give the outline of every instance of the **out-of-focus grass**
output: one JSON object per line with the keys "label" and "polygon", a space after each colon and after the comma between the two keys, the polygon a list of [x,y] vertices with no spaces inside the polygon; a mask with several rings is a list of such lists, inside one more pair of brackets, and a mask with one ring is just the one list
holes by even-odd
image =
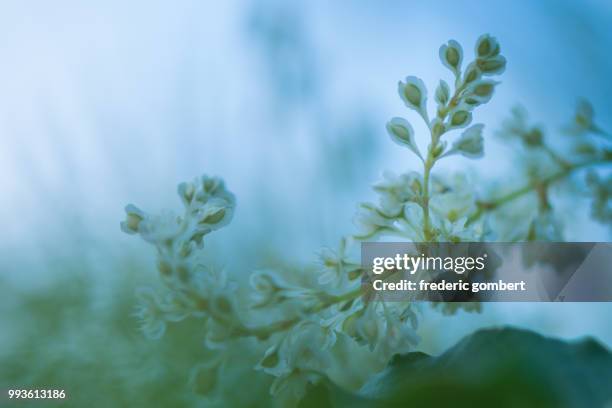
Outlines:
{"label": "out-of-focus grass", "polygon": [[[77,270],[76,265],[64,265],[65,269],[51,286],[43,290],[25,291],[4,284],[0,289],[0,298],[14,300],[7,306],[8,312],[1,318],[4,334],[3,348],[0,352],[0,388],[41,389],[64,389],[68,397],[63,405],[79,407],[140,406],[192,406],[203,401],[189,390],[188,379],[190,370],[204,355],[202,322],[191,318],[176,324],[163,339],[156,341],[145,339],[139,331],[137,321],[131,316],[134,306],[134,288],[138,285],[129,271],[119,270],[123,278],[102,296],[91,280]],[[137,267],[131,264],[127,269]]]}

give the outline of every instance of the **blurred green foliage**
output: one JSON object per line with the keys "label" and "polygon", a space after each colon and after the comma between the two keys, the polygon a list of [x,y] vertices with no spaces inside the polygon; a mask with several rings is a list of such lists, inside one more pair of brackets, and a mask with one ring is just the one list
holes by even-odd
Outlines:
{"label": "blurred green foliage", "polygon": [[529,331],[507,328],[481,330],[467,337],[438,357],[416,352],[396,357],[384,371],[376,375],[357,393],[349,393],[330,383],[314,387],[302,402],[302,406],[323,407],[363,407],[367,406],[406,407],[537,407],[542,408],[583,407],[588,408],[603,407],[612,400],[612,353],[592,338],[573,343],[550,339]]}

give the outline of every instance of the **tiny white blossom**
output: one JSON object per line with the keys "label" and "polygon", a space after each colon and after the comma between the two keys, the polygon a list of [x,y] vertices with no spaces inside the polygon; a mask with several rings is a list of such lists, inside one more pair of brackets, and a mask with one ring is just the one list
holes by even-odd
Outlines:
{"label": "tiny white blossom", "polygon": [[181,232],[181,223],[176,214],[170,211],[165,211],[158,215],[151,215],[142,220],[139,225],[139,232],[142,238],[146,241],[155,244],[162,244],[167,241],[171,240],[178,236]]}
{"label": "tiny white blossom", "polygon": [[164,313],[159,306],[160,302],[159,296],[150,288],[139,288],[136,293],[138,301],[136,308],[133,315],[139,320],[141,330],[148,338],[155,339],[161,338],[165,332],[166,328],[166,322],[164,317]]}
{"label": "tiny white blossom", "polygon": [[483,138],[482,133],[484,125],[480,124],[472,126],[464,131],[459,138],[453,143],[451,149],[444,156],[448,155],[458,153],[469,158],[481,158],[484,154]]}
{"label": "tiny white blossom", "polygon": [[380,209],[387,215],[391,217],[400,215],[404,204],[411,201],[413,202],[418,201],[422,192],[422,177],[417,172],[410,172],[402,174],[398,176],[390,172],[384,172],[382,181],[377,183],[373,186],[374,190],[380,195]]}
{"label": "tiny white blossom", "polygon": [[393,310],[389,307],[384,307],[383,316],[380,317],[384,322],[385,327],[384,334],[378,341],[375,347],[377,354],[382,361],[385,362],[394,355],[406,353],[412,351],[414,347],[421,340],[416,332],[415,327],[407,322],[400,320],[400,317],[396,310]]}
{"label": "tiny white blossom", "polygon": [[355,223],[359,231],[359,236],[368,237],[391,228],[393,227],[394,219],[384,216],[381,211],[372,204],[365,203],[360,205],[360,210],[355,218]]}
{"label": "tiny white blossom", "polygon": [[142,210],[131,204],[130,204],[125,207],[126,217],[125,221],[121,222],[120,226],[122,231],[129,234],[135,234],[139,232],[139,227],[141,222],[145,219],[146,215]]}

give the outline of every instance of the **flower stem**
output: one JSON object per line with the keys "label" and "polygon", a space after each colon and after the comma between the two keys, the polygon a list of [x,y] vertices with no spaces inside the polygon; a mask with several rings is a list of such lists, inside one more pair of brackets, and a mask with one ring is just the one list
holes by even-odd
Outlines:
{"label": "flower stem", "polygon": [[429,190],[431,168],[433,167],[433,162],[431,152],[431,148],[427,159],[424,164],[424,175],[423,180],[424,184],[423,189],[423,196],[422,200],[423,216],[424,223],[423,224],[423,230],[425,241],[429,241],[430,237],[430,230],[429,201],[430,197]]}
{"label": "flower stem", "polygon": [[[261,339],[265,339],[277,332],[287,330],[302,320],[302,316],[296,316],[288,319],[276,321],[268,325],[255,327],[240,326],[235,329],[233,334],[239,337],[247,337],[252,336]],[[315,313],[325,309],[343,301],[349,301],[361,296],[364,292],[361,285],[355,289],[344,294],[330,297],[325,301],[305,311],[305,313]]]}
{"label": "flower stem", "polygon": [[544,178],[538,180],[534,180],[522,187],[499,197],[488,201],[477,201],[478,209],[468,218],[467,225],[476,221],[487,212],[492,211],[529,193],[536,190],[542,186],[548,186],[567,177],[572,173],[583,168],[609,163],[611,160],[602,159],[594,161],[587,161],[573,164],[565,162],[560,170]]}

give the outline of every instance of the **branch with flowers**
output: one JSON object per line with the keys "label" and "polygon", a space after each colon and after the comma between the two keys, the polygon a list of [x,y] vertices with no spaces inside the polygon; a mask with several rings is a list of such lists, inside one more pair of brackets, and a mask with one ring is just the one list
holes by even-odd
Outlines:
{"label": "branch with flowers", "polygon": [[[422,165],[423,173],[385,174],[384,180],[374,186],[380,202],[361,204],[356,220],[359,230],[355,235],[341,239],[338,250],[324,249],[321,253],[321,269],[317,275],[294,271],[255,271],[250,275],[251,296],[248,300],[238,294],[239,284],[224,272],[210,268],[201,250],[209,234],[229,224],[236,207],[236,199],[221,179],[204,176],[177,187],[183,207],[181,215],[168,212],[153,216],[132,205],[126,207],[126,219],[120,226],[125,233],[138,235],[156,249],[157,266],[163,285],[162,293],[149,288],[140,290],[137,314],[144,334],[160,339],[169,323],[189,318],[201,319],[205,332],[205,347],[216,350],[215,357],[198,365],[191,376],[195,389],[210,398],[222,398],[231,386],[218,381],[227,369],[229,356],[246,343],[262,355],[253,369],[270,376],[270,392],[281,405],[296,405],[304,395],[307,385],[326,378],[348,389],[357,389],[373,374],[383,369],[394,355],[409,352],[418,342],[417,330],[419,304],[412,302],[386,302],[363,292],[361,284],[363,271],[354,254],[357,242],[390,235],[415,242],[473,242],[493,239],[488,221],[507,203],[534,192],[540,201],[538,224],[547,223],[541,214],[550,214],[548,186],[582,169],[610,163],[612,156],[605,144],[591,142],[587,134],[594,133],[606,140],[608,136],[594,123],[592,109],[582,106],[572,130],[584,158],[580,161],[568,160],[546,144],[542,134],[527,125],[524,115],[515,111],[514,117],[505,123],[501,133],[515,136],[531,149],[547,156],[553,169],[535,173],[529,183],[515,190],[482,201],[466,176],[440,177],[432,172],[440,160],[459,155],[477,159],[484,154],[483,124],[472,124],[475,109],[490,101],[499,82],[491,78],[504,72],[507,63],[497,39],[485,34],[476,41],[474,59],[463,67],[464,51],[456,41],[450,41],[439,49],[440,60],[453,74],[453,87],[441,79],[434,93],[436,108],[431,120],[427,107],[427,89],[421,79],[411,76],[398,83],[398,93],[404,104],[424,121],[429,131],[427,149],[419,149],[412,126],[405,118],[392,118],[385,126],[393,141],[414,153]],[[608,223],[612,219],[609,204],[611,179],[603,180],[593,172],[588,181],[596,199],[593,208],[595,216]],[[539,239],[545,236],[535,220],[523,239]],[[341,368],[349,364],[346,355],[361,362],[350,375]],[[462,129],[462,133],[450,141],[451,132]]]}

